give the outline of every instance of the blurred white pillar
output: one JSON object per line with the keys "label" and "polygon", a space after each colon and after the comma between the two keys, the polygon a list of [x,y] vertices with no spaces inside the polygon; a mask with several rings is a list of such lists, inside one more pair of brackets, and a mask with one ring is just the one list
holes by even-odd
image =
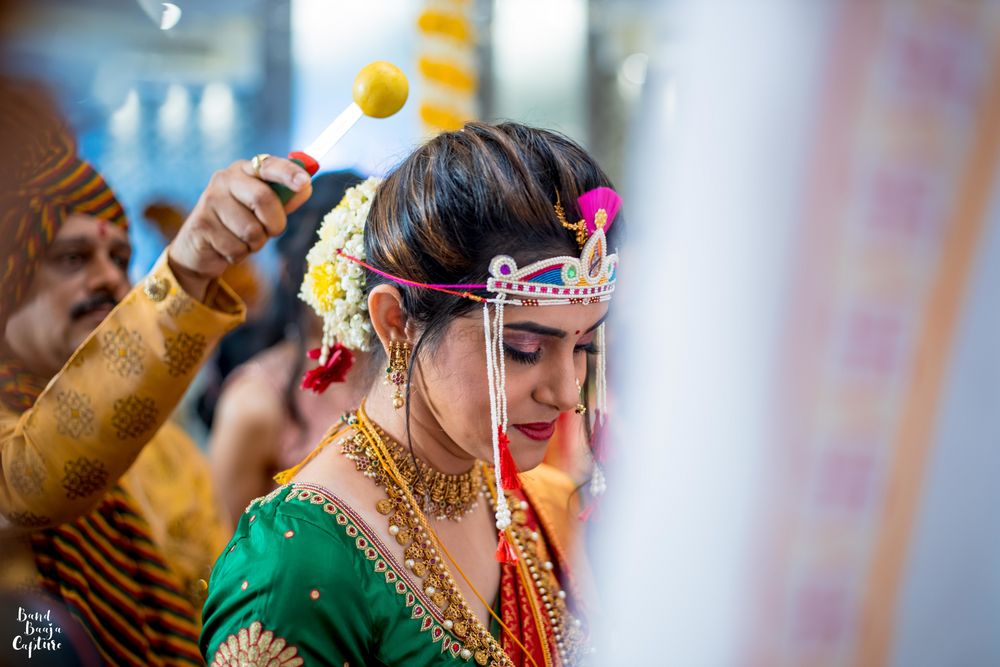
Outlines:
{"label": "blurred white pillar", "polygon": [[714,3],[691,1],[659,6],[661,53],[653,54],[640,121],[635,129],[626,205],[629,230],[616,309],[616,458],[599,542],[598,575],[606,597],[598,642],[600,664],[709,666],[740,664],[754,516],[764,472],[760,467],[770,433],[768,420],[777,333],[798,203],[789,195],[799,191],[821,29],[819,12],[812,2]]}
{"label": "blurred white pillar", "polygon": [[495,107],[491,116],[559,130],[580,141],[586,138],[587,101],[586,88],[588,17],[586,0],[494,0],[492,26],[494,96]]}

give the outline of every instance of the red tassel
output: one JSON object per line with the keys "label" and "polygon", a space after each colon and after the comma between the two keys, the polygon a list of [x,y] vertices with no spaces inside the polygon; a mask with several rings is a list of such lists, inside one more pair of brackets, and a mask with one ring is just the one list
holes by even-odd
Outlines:
{"label": "red tassel", "polygon": [[521,484],[518,475],[518,470],[510,451],[508,435],[498,425],[498,433],[500,457],[499,466],[500,464],[501,482],[504,490],[508,491],[521,489]]}
{"label": "red tassel", "polygon": [[583,522],[588,522],[596,512],[597,508],[597,500],[595,499],[590,502],[578,515],[578,519]]}
{"label": "red tassel", "polygon": [[498,535],[498,544],[495,555],[497,561],[501,563],[512,564],[516,563],[517,559],[517,554],[507,539],[505,532],[501,530]]}
{"label": "red tassel", "polygon": [[[316,393],[323,393],[331,383],[344,381],[350,368],[353,364],[353,355],[351,351],[337,342],[330,350],[326,364],[319,366],[306,372],[303,377],[301,389],[309,389]],[[321,348],[316,348],[308,352],[309,359],[318,360],[321,355]]]}

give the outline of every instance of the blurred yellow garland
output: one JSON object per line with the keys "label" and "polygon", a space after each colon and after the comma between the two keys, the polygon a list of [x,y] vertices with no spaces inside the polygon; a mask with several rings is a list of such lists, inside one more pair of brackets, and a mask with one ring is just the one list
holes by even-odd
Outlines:
{"label": "blurred yellow garland", "polygon": [[427,135],[459,129],[467,121],[478,117],[477,99],[479,75],[477,63],[475,30],[470,19],[471,3],[467,0],[428,0],[416,23],[421,38],[417,58],[417,68],[422,80],[421,93],[418,106],[420,118]]}

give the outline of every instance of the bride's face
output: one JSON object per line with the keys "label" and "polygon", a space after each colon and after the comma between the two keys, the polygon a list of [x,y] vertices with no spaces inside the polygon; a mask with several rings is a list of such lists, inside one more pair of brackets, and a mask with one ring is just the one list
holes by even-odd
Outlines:
{"label": "bride's face", "polygon": [[[579,385],[585,381],[587,354],[595,351],[596,329],[608,312],[606,303],[506,308],[504,334],[508,432],[513,456],[520,470],[528,470],[540,464],[560,413],[575,409],[579,401]],[[490,404],[487,388],[486,358],[482,311],[477,307],[471,313],[452,321],[433,350],[421,355],[419,389],[421,396],[446,436],[469,454],[481,460],[492,461]]]}

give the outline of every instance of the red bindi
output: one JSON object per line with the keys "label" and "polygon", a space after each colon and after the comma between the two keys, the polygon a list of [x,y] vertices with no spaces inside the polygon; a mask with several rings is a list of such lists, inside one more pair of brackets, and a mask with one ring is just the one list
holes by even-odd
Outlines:
{"label": "red bindi", "polygon": [[576,330],[575,333],[577,335],[578,335],[582,332],[580,330]]}
{"label": "red bindi", "polygon": [[108,222],[105,220],[98,220],[98,228],[99,238],[104,239],[107,235],[107,230]]}

